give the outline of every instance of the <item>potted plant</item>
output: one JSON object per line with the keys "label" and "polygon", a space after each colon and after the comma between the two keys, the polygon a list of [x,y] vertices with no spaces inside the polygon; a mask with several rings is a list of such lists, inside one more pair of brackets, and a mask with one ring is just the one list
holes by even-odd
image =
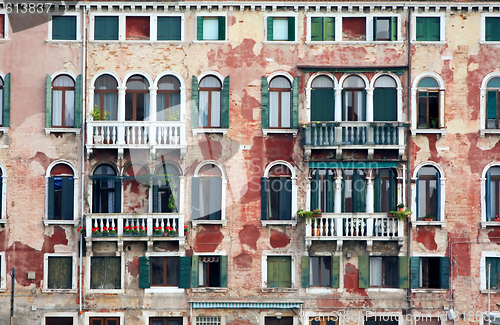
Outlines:
{"label": "potted plant", "polygon": [[86,228],[82,226],[81,225],[78,229],[78,232],[84,236],[86,236]]}
{"label": "potted plant", "polygon": [[408,218],[412,213],[413,212],[409,209],[405,209],[407,210],[389,211],[388,216],[391,217],[395,217],[400,221],[402,221]]}
{"label": "potted plant", "polygon": [[117,228],[115,228],[109,227],[108,230],[109,231],[108,236],[111,237],[117,237]]}
{"label": "potted plant", "polygon": [[188,226],[184,226],[184,236],[187,236],[188,234]]}
{"label": "potted plant", "polygon": [[134,236],[138,236],[139,234],[139,230],[137,226],[133,226],[132,228],[131,226],[131,231],[133,235]]}
{"label": "potted plant", "polygon": [[426,214],[424,217],[424,221],[433,221],[437,219],[432,215],[430,214]]}
{"label": "potted plant", "polygon": [[163,228],[161,227],[154,227],[153,237],[154,236],[163,236]]}
{"label": "potted plant", "polygon": [[[106,111],[103,112],[105,113],[101,115],[101,111],[98,109],[97,105],[95,105],[93,110],[90,111],[90,117],[91,115],[93,121],[97,121],[106,120],[109,113]],[[94,143],[99,143],[97,144],[103,143],[103,136],[102,134],[98,135],[94,128]]]}
{"label": "potted plant", "polygon": [[316,209],[312,211],[314,215],[314,217],[321,217],[322,213],[322,210],[320,209]]}
{"label": "potted plant", "polygon": [[92,230],[92,236],[95,237],[101,237],[102,235],[99,228],[97,227],[93,227]]}
{"label": "potted plant", "polygon": [[147,232],[147,227],[139,227],[139,236],[146,236]]}
{"label": "potted plant", "polygon": [[404,211],[405,209],[404,208],[404,204],[401,203],[397,205],[398,211]]}
{"label": "potted plant", "polygon": [[132,233],[131,227],[129,226],[124,226],[124,230],[123,235],[126,236],[130,236],[134,235]]}
{"label": "potted plant", "polygon": [[109,228],[107,227],[103,227],[102,232],[102,236],[106,236],[104,237],[108,236],[109,232]]}
{"label": "potted plant", "polygon": [[314,217],[314,212],[312,211],[306,211],[302,209],[301,209],[297,211],[297,217],[308,220]]}
{"label": "potted plant", "polygon": [[173,229],[169,231],[169,236],[176,237],[174,236],[178,236],[178,232],[174,229]]}

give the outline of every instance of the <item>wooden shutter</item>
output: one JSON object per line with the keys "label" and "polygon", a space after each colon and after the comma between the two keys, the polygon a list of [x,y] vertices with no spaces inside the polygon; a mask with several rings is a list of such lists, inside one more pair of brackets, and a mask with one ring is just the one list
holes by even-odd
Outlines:
{"label": "wooden shutter", "polygon": [[139,288],[143,289],[146,288],[150,288],[150,259],[147,257],[140,256],[142,257],[139,257]]}
{"label": "wooden shutter", "polygon": [[267,41],[273,41],[273,17],[268,17],[267,20]]}
{"label": "wooden shutter", "polygon": [[485,17],[485,41],[500,41],[500,17]]}
{"label": "wooden shutter", "polygon": [[377,17],[373,17],[373,40],[376,41],[377,41]]}
{"label": "wooden shutter", "polygon": [[54,177],[50,177],[48,178],[47,201],[47,209],[48,219],[50,220],[54,220],[55,208],[55,181]]}
{"label": "wooden shutter", "polygon": [[288,41],[295,41],[295,17],[288,17]]}
{"label": "wooden shutter", "polygon": [[48,257],[48,281],[47,285],[48,289],[72,289],[72,257]]}
{"label": "wooden shutter", "polygon": [[200,218],[200,194],[199,192],[200,182],[198,177],[192,177],[192,186],[191,191],[192,195],[191,204],[192,209],[191,212],[191,216],[192,220],[195,220]]}
{"label": "wooden shutter", "polygon": [[10,91],[11,79],[11,75],[9,72],[5,77],[4,81],[3,94],[3,99],[2,126],[5,127],[10,127]]}
{"label": "wooden shutter", "polygon": [[331,259],[331,287],[334,288],[339,288],[340,267],[340,257],[338,256],[332,256]]}
{"label": "wooden shutter", "polygon": [[218,16],[218,40],[225,40],[226,38],[226,19],[224,16],[220,16],[219,18]]}
{"label": "wooden shutter", "polygon": [[397,173],[392,169],[390,169],[389,174],[389,209],[394,209],[394,211],[397,207],[397,176],[396,178]]}
{"label": "wooden shutter", "polygon": [[157,26],[157,40],[181,40],[181,17],[158,17]]}
{"label": "wooden shutter", "polygon": [[158,17],[157,20],[157,40],[169,40],[169,18],[172,18],[170,17]]}
{"label": "wooden shutter", "polygon": [[268,205],[269,185],[269,179],[265,177],[262,177],[261,180],[261,220],[267,220],[268,218]]}
{"label": "wooden shutter", "polygon": [[397,88],[374,88],[373,105],[373,113],[374,121],[397,121]]}
{"label": "wooden shutter", "polygon": [[[486,257],[485,277],[486,281],[486,289],[488,289],[488,276],[489,278],[489,288],[493,290],[498,290],[499,279],[500,273],[500,258],[496,257]],[[487,275],[489,271],[490,275]],[[491,265],[491,267],[488,266]]]}
{"label": "wooden shutter", "polygon": [[[326,172],[326,182],[327,180],[326,189],[326,200],[325,204],[326,212],[331,213],[335,212],[334,211],[334,206],[335,186],[335,180],[333,174],[330,175],[328,169]],[[323,208],[318,205],[316,208]]]}
{"label": "wooden shutter", "polygon": [[198,16],[197,19],[197,40],[203,40],[203,25],[204,17],[200,16]]}
{"label": "wooden shutter", "polygon": [[292,258],[284,256],[286,257],[280,257],[279,268],[279,278],[278,287],[283,288],[290,288],[292,287],[291,274],[291,259]]}
{"label": "wooden shutter", "polygon": [[374,180],[374,211],[375,213],[382,212],[381,209],[381,200],[382,202],[381,191],[382,184],[381,177],[381,172],[379,171]]}
{"label": "wooden shutter", "polygon": [[70,17],[65,17],[65,39],[70,40],[76,40],[77,38],[76,32],[77,28],[77,17],[75,16],[68,16]]}
{"label": "wooden shutter", "polygon": [[323,18],[321,17],[311,17],[310,22],[311,22],[310,33],[311,41],[323,41]]}
{"label": "wooden shutter", "polygon": [[440,17],[429,17],[428,19],[427,30],[428,34],[427,35],[428,39],[426,40],[431,41],[440,41]]}
{"label": "wooden shutter", "polygon": [[301,261],[301,286],[304,288],[308,288],[310,283],[309,274],[310,261],[309,256],[302,256]]}
{"label": "wooden shutter", "polygon": [[61,206],[62,220],[74,220],[74,181],[73,177],[62,177],[62,197],[61,202],[62,202]]}
{"label": "wooden shutter", "polygon": [[359,256],[358,259],[359,280],[359,288],[368,288],[369,286],[369,256]]}
{"label": "wooden shutter", "polygon": [[449,289],[450,268],[450,258],[448,257],[441,257],[440,260],[440,275],[440,288],[443,289]]}
{"label": "wooden shutter", "polygon": [[191,288],[197,288],[199,285],[199,256],[195,255],[191,258],[192,265],[191,263]]}
{"label": "wooden shutter", "polygon": [[46,77],[46,128],[51,128],[52,126],[52,80],[51,76],[47,74]]}
{"label": "wooden shutter", "polygon": [[486,219],[487,221],[491,221],[492,219],[491,206],[491,176],[490,172],[487,172],[486,176],[485,193],[486,213]]}
{"label": "wooden shutter", "polygon": [[[230,77],[228,76],[224,79],[223,84],[221,103],[221,128],[225,128],[225,129],[229,128],[230,116]],[[219,18],[223,18],[225,17],[221,17]]]}
{"label": "wooden shutter", "polygon": [[409,260],[407,256],[399,256],[398,259],[399,282],[399,288],[403,288],[405,289],[409,288],[409,272],[408,274],[409,268]]}
{"label": "wooden shutter", "polygon": [[115,16],[111,17],[107,17],[106,30],[108,37],[109,40],[118,40],[119,38],[119,17]]}
{"label": "wooden shutter", "polygon": [[262,87],[261,91],[262,97],[261,103],[262,107],[262,112],[261,116],[262,122],[262,129],[268,129],[269,127],[269,93],[268,82],[266,77],[262,77]]}
{"label": "wooden shutter", "polygon": [[335,18],[333,17],[324,17],[323,20],[323,40],[326,41],[335,41]]}
{"label": "wooden shutter", "polygon": [[65,38],[65,25],[64,18],[66,17],[60,16],[53,16],[52,19],[52,40],[64,40]]}
{"label": "wooden shutter", "polygon": [[[191,94],[192,98],[191,109],[191,127],[196,129],[199,125],[199,85],[198,80],[196,76],[192,76],[192,85]],[[199,17],[197,18],[201,18],[203,17]]]}
{"label": "wooden shutter", "polygon": [[115,185],[114,192],[115,200],[114,213],[121,213],[121,201],[122,187],[122,183],[120,178],[118,176],[115,180]]}
{"label": "wooden shutter", "polygon": [[222,179],[219,177],[210,177],[209,180],[210,195],[209,210],[209,220],[221,220],[222,196]]}
{"label": "wooden shutter", "polygon": [[311,90],[311,121],[334,121],[335,106],[334,101],[334,88],[318,88]]}
{"label": "wooden shutter", "polygon": [[226,288],[228,285],[228,256],[220,256],[220,287],[222,287]]}
{"label": "wooden shutter", "polygon": [[191,257],[187,256],[182,256],[180,257],[179,258],[179,288],[190,288],[191,266],[192,260],[191,262]]}
{"label": "wooden shutter", "polygon": [[416,17],[416,41],[425,41],[426,28],[425,19],[427,17]]}
{"label": "wooden shutter", "polygon": [[275,257],[269,256],[267,258],[267,287],[269,288],[273,288],[278,287],[279,275],[279,257]]}
{"label": "wooden shutter", "polygon": [[420,274],[420,258],[418,257],[410,257],[410,288],[413,289],[418,289],[420,286],[419,280]]}
{"label": "wooden shutter", "polygon": [[293,129],[297,129],[298,127],[298,115],[299,95],[299,77],[295,77],[293,80],[292,93],[292,104],[291,111],[292,109],[291,116],[292,119],[291,124],[291,128]]}
{"label": "wooden shutter", "polygon": [[279,195],[279,220],[290,220],[292,212],[291,210],[292,192],[292,181],[290,178],[286,178],[282,177],[280,180],[280,185],[281,187]]}
{"label": "wooden shutter", "polygon": [[81,115],[82,93],[82,75],[78,75],[76,79],[75,85],[74,106],[74,127],[76,128],[80,128],[81,126]]}
{"label": "wooden shutter", "polygon": [[397,41],[398,39],[398,18],[396,17],[391,17],[390,20],[390,35],[391,41]]}
{"label": "wooden shutter", "polygon": [[439,221],[443,221],[442,218],[444,219],[444,216],[441,216],[441,188],[440,175],[438,171],[436,171],[436,180],[437,196],[436,209],[437,207],[436,215],[437,213],[436,220]]}

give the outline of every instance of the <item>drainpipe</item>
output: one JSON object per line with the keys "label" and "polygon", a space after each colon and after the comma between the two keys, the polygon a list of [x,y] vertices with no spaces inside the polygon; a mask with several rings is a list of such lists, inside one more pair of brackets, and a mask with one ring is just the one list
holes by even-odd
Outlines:
{"label": "drainpipe", "polygon": [[[411,121],[410,107],[411,107],[410,99],[411,91],[411,44],[410,40],[411,36],[410,32],[411,18],[411,6],[408,6],[407,25],[407,64],[408,68],[407,77],[407,120]],[[406,132],[407,143],[406,141],[407,153],[406,172],[406,180],[407,184],[406,189],[406,207],[411,206],[411,181],[410,148],[411,134],[408,129]],[[411,218],[407,218],[407,252],[408,262],[409,264],[411,253]],[[407,290],[408,309],[411,315],[412,307],[411,288],[410,277],[409,280],[409,286]]]}

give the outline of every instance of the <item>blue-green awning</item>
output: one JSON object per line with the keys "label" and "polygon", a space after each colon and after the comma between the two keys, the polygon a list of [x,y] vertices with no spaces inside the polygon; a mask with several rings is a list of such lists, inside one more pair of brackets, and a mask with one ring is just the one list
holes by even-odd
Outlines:
{"label": "blue-green awning", "polygon": [[337,161],[331,161],[327,162],[323,161],[309,161],[309,168],[319,168],[330,169],[334,168],[347,169],[370,169],[391,168],[397,168],[399,162],[393,161]]}
{"label": "blue-green awning", "polygon": [[191,306],[195,309],[281,309],[300,308],[302,303],[292,303],[288,302],[284,303],[268,303],[246,302],[193,302]]}

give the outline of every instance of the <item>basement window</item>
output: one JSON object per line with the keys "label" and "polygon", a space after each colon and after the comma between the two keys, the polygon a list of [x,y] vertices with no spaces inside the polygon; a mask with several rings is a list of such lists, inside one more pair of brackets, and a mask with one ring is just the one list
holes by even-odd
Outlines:
{"label": "basement window", "polygon": [[126,40],[150,40],[150,16],[126,16]]}
{"label": "basement window", "polygon": [[366,41],[366,17],[342,17],[342,41]]}
{"label": "basement window", "polygon": [[178,317],[153,317],[149,318],[149,325],[181,325],[184,323],[183,322],[182,318]]}
{"label": "basement window", "polygon": [[293,323],[293,317],[279,317],[281,318],[275,317],[265,317],[265,325],[292,325]]}

